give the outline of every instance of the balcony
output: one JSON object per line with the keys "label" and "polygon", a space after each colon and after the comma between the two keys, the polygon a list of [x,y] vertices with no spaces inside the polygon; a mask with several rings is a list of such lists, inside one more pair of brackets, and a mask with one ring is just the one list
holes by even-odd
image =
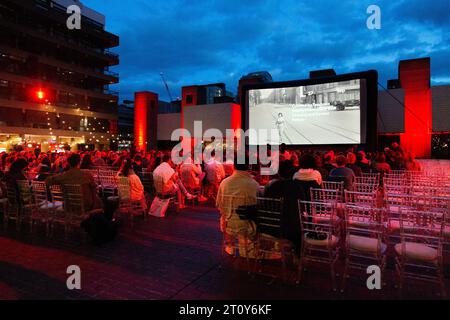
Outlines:
{"label": "balcony", "polygon": [[[67,18],[66,7],[63,6],[53,1],[35,0],[34,6],[26,3],[22,4],[34,12],[44,15],[48,18],[59,23],[64,23],[64,26]],[[87,34],[96,38],[100,40],[104,41],[104,44],[110,47],[115,47],[119,45],[119,37],[105,30],[102,24],[83,15],[82,18],[83,31],[86,31]]]}
{"label": "balcony", "polygon": [[5,17],[0,17],[0,25],[6,29],[8,29],[15,33],[28,35],[54,44],[58,46],[63,46],[70,49],[95,57],[95,58],[108,61],[109,65],[115,65],[119,64],[119,56],[116,54],[104,49],[94,48],[74,39],[63,33],[55,30],[52,35],[46,32],[37,30],[30,27],[15,23]]}

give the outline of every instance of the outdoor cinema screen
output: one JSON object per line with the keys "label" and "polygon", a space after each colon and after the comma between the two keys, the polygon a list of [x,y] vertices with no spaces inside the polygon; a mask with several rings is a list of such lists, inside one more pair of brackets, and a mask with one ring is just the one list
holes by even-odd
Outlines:
{"label": "outdoor cinema screen", "polygon": [[[345,144],[358,144],[365,143],[365,110],[366,106],[365,79],[352,79],[350,80],[298,86],[290,86],[273,88],[253,89],[248,90],[247,96],[248,110],[248,129],[255,129],[249,131],[249,145],[278,144],[284,143],[288,145],[322,145]],[[261,131],[270,132],[262,135]]]}

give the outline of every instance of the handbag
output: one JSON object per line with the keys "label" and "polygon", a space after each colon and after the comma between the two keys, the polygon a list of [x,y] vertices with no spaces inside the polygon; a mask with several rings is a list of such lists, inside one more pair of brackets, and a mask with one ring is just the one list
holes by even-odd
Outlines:
{"label": "handbag", "polygon": [[164,218],[169,205],[171,199],[170,198],[164,199],[162,199],[157,196],[153,199],[149,212],[149,215],[161,218]]}

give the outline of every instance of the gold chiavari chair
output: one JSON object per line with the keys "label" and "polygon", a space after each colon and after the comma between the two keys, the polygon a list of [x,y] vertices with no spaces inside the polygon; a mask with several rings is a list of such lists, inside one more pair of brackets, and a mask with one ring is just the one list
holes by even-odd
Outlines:
{"label": "gold chiavari chair", "polygon": [[50,212],[53,205],[48,198],[48,192],[46,183],[42,181],[32,181],[31,183],[33,198],[34,196],[34,207],[32,211],[31,216],[30,231],[32,231],[35,223],[41,223],[45,224],[46,235],[50,234],[49,233],[49,229],[50,221],[51,217]]}

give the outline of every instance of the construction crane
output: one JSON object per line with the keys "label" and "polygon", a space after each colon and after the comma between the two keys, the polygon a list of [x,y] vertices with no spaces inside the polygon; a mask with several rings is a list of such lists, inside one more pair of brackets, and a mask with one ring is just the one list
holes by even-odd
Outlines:
{"label": "construction crane", "polygon": [[165,87],[170,99],[170,104],[172,104],[173,99],[168,85],[166,80],[165,80],[163,72],[161,72],[160,75]]}

